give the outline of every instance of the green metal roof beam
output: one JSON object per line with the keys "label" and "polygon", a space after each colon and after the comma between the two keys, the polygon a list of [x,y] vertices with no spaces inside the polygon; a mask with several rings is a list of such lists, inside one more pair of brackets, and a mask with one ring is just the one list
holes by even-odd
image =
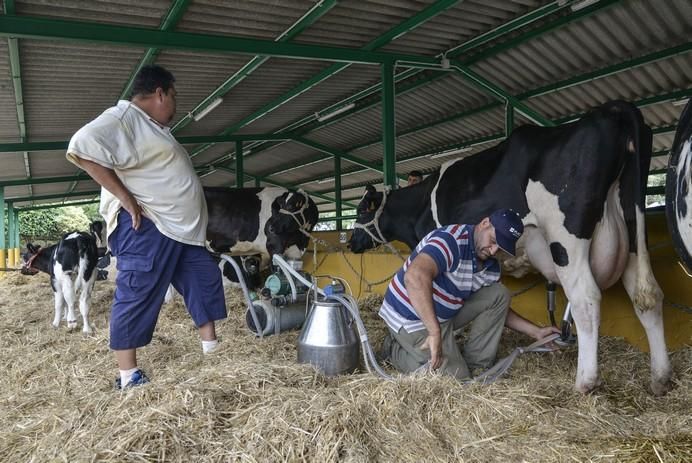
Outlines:
{"label": "green metal roof beam", "polygon": [[[340,156],[342,159],[358,165],[362,166],[379,173],[382,174],[383,170],[381,166],[377,164],[361,158],[356,157],[340,150],[328,147],[320,143],[300,137],[295,139],[295,141],[304,145],[333,156]],[[397,176],[402,179],[406,178],[401,175]]]}
{"label": "green metal roof beam", "polygon": [[[292,190],[296,190],[296,187],[291,185],[286,184],[262,177],[255,176],[251,174],[246,174],[246,176],[255,178],[260,180],[265,183],[275,186],[281,187]],[[308,194],[312,197],[320,198],[333,204],[334,199],[322,194],[304,190]],[[235,174],[235,170],[225,167],[219,167],[216,169],[230,173]],[[342,203],[351,207],[355,208],[356,206],[350,203],[344,202]]]}
{"label": "green metal roof beam", "polygon": [[[172,129],[174,133],[188,125],[193,119],[194,115],[200,112],[215,100],[220,97],[226,94],[270,58],[266,56],[256,56],[230,77],[207,97],[202,100],[199,104],[176,124]],[[316,4],[301,18],[274,40],[277,42],[286,42],[293,39],[329,11],[337,4],[337,0],[322,0]]]}
{"label": "green metal roof beam", "polygon": [[545,24],[525,33],[504,42],[488,48],[462,61],[466,66],[488,58],[502,52],[515,47],[527,41],[552,31],[576,20],[585,18],[621,2],[621,0],[601,0],[594,4]]}
{"label": "green metal roof beam", "polygon": [[78,192],[64,193],[59,193],[44,195],[34,195],[30,196],[18,197],[6,198],[6,201],[19,202],[35,201],[51,199],[58,199],[67,197],[82,196],[92,196],[100,195],[100,190],[95,190],[93,191]]}
{"label": "green metal roof beam", "polygon": [[[601,8],[609,6],[614,0],[606,2],[600,2],[588,8],[570,14],[543,26],[544,33],[594,13]],[[506,28],[505,34],[551,15],[555,10],[550,9],[539,9],[542,13],[528,14],[510,21],[488,32],[491,33]],[[343,113],[325,122],[312,127],[299,135],[305,135],[312,131],[350,116],[356,112],[372,107],[379,104],[379,100],[353,111]],[[415,86],[407,90],[412,90],[419,86],[434,82],[446,74],[441,72],[427,79],[422,80]],[[518,43],[538,36],[532,30],[515,38]],[[490,56],[491,54],[482,56],[478,55],[469,60],[462,60],[463,64],[468,66],[479,60]],[[363,97],[380,92],[382,84],[377,84],[369,89]],[[409,69],[407,77],[417,75],[424,71],[416,69]],[[479,47],[465,47],[466,42],[460,46],[453,48],[457,50],[463,48],[466,52]],[[301,120],[306,124],[314,120],[310,115]],[[330,108],[336,108],[344,105],[346,100],[331,106]],[[504,50],[495,46],[493,54]],[[456,57],[458,53],[452,53],[450,57]],[[401,90],[396,89],[397,94],[402,94]],[[500,33],[493,38],[500,37]],[[297,127],[287,126],[293,129]],[[441,53],[440,57],[446,53]],[[287,130],[286,128],[279,131]]]}
{"label": "green metal roof beam", "polygon": [[[318,223],[327,222],[332,222],[344,220],[352,220],[357,219],[357,215],[348,215],[346,216],[324,217],[319,217],[318,219]],[[334,211],[330,211],[328,212],[332,212]]]}
{"label": "green metal roof beam", "polygon": [[538,8],[482,34],[478,35],[463,43],[446,51],[447,57],[452,58],[459,56],[500,37],[514,31],[554,13],[568,6],[573,0],[563,1],[565,0],[557,0]]}
{"label": "green metal roof beam", "polygon": [[[175,0],[161,22],[158,30],[165,31],[172,30],[177,24],[187,9],[190,3],[190,0]],[[153,63],[156,59],[160,51],[158,48],[149,48],[142,59],[136,67],[122,91],[119,98],[120,100],[128,98],[131,92],[135,77],[142,68],[144,66]]]}
{"label": "green metal roof beam", "polygon": [[92,179],[88,175],[84,174],[78,175],[36,178],[30,177],[23,179],[6,180],[0,181],[0,187],[4,186],[6,187],[15,186],[32,185],[56,183],[79,181]]}
{"label": "green metal roof beam", "polygon": [[10,62],[10,70],[14,89],[14,93],[16,105],[17,118],[21,140],[25,140],[27,135],[24,107],[23,96],[21,72],[19,53],[18,46],[18,42],[16,38],[8,38],[8,43]]}
{"label": "green metal roof beam", "polygon": [[[20,140],[24,143],[28,137],[24,110],[23,91],[20,60],[19,56],[18,39],[11,37],[8,40],[8,48],[10,59],[10,69],[14,91]],[[25,173],[27,177],[32,177],[29,158],[29,153],[25,150],[22,154],[25,167]],[[5,14],[10,15],[14,15],[16,11],[14,0],[5,0]],[[29,192],[33,194],[32,186],[29,186]]]}
{"label": "green metal roof beam", "polygon": [[[278,134],[238,134],[236,135],[189,136],[176,137],[177,141],[182,144],[196,144],[210,142],[216,143],[242,141],[271,140],[288,140],[291,136]],[[54,141],[52,142],[36,142],[14,143],[0,143],[0,152],[41,151],[62,150],[66,150],[70,141]]]}
{"label": "green metal roof beam", "polygon": [[506,101],[513,106],[515,110],[521,113],[526,117],[537,124],[543,126],[554,126],[554,123],[537,112],[530,108],[513,96],[497,85],[484,78],[459,62],[451,66],[460,72],[468,80],[478,87],[496,97]]}
{"label": "green metal roof beam", "polygon": [[521,95],[517,98],[522,99],[534,97],[582,84],[592,80],[603,78],[636,67],[649,64],[660,60],[669,58],[692,51],[692,42],[688,42],[674,47],[661,50],[600,69],[586,73],[532,90]]}
{"label": "green metal roof beam", "polygon": [[[608,76],[634,67],[648,64],[663,59],[679,55],[692,50],[692,42],[679,46],[659,51],[598,70],[590,72],[531,90],[516,96],[519,101],[580,85],[589,81]],[[501,107],[501,103],[492,103],[478,108],[458,113],[439,120],[397,133],[398,137],[407,135],[482,112]],[[381,143],[380,138],[349,148],[349,152]],[[656,131],[661,129],[655,129],[654,133],[663,133]],[[672,126],[672,131],[676,128]]]}
{"label": "green metal roof beam", "polygon": [[[247,125],[270,112],[318,84],[348,67],[351,63],[335,64],[327,68],[316,75],[299,84],[289,91],[223,131],[224,134],[231,133]],[[436,15],[456,4],[460,0],[438,0],[433,4],[375,39],[360,49],[364,52],[370,52],[385,45],[402,34],[417,27]],[[210,146],[203,146],[191,154],[196,155]],[[430,64],[436,64],[437,60],[433,58],[427,58]]]}
{"label": "green metal roof beam", "polygon": [[[428,156],[441,151],[464,148],[479,144],[487,143],[495,141],[501,141],[506,137],[501,132],[494,135],[486,136],[464,141],[461,143],[443,147],[439,147],[434,150],[411,155],[398,157],[397,163],[408,161]],[[664,94],[632,102],[639,107],[678,99],[685,96],[692,96],[692,88],[688,90]],[[331,177],[331,174],[322,174],[301,181],[298,185],[305,184]],[[676,129],[676,125],[671,125],[653,129],[654,134],[668,133]],[[556,123],[561,124],[583,117],[584,113],[559,119]],[[663,150],[652,153],[653,157],[668,155],[670,150]],[[350,174],[365,171],[366,169],[359,169],[346,172]]]}
{"label": "green metal roof beam", "polygon": [[96,203],[100,201],[100,199],[93,199],[91,200],[78,201],[67,203],[57,203],[45,205],[31,206],[19,207],[15,208],[20,211],[28,211],[46,209],[50,209],[62,207],[74,206],[78,206],[92,204]]}
{"label": "green metal roof beam", "polygon": [[78,41],[136,47],[153,47],[170,49],[195,50],[213,53],[263,55],[274,57],[369,64],[379,64],[392,61],[405,61],[415,65],[427,66],[436,64],[437,60],[431,57],[369,51],[338,47],[288,43],[277,43],[273,41],[205,34],[153,30],[145,28],[41,18],[26,16],[0,16],[0,36],[8,36],[21,38],[48,39],[70,41]]}

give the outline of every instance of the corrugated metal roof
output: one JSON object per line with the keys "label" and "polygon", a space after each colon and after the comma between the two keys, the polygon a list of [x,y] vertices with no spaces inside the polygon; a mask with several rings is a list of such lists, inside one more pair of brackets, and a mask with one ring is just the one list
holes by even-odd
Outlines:
{"label": "corrugated metal roof", "polygon": [[[643,0],[602,1],[594,13],[570,22],[575,13],[566,4],[541,18],[459,55],[481,76],[514,96],[675,46],[683,46],[681,53],[524,100],[526,105],[553,121],[573,116],[607,100],[619,98],[634,101],[692,89],[692,65],[691,39],[692,5],[688,0],[653,2]],[[224,102],[199,122],[191,122],[175,132],[177,136],[216,135],[223,131],[239,134],[274,133],[294,123],[298,135],[331,148],[377,164],[382,161],[380,91],[355,99],[356,109],[322,123],[314,119],[349,97],[379,84],[381,77],[379,66],[350,64],[284,102],[281,98],[332,64],[323,61],[270,58],[224,95]],[[48,40],[18,39],[28,141],[67,141],[73,132],[115,102],[145,52],[146,48]],[[402,174],[414,169],[430,172],[452,157],[471,155],[502,140],[505,122],[504,108],[500,102],[455,71],[439,77],[430,69],[400,82],[395,102],[397,171]],[[556,8],[555,2],[535,0],[466,0],[442,8],[437,15],[379,47],[380,51],[434,57],[539,8]],[[269,40],[275,40],[317,5],[313,0],[235,1],[192,0],[171,30]],[[293,39],[295,43],[354,48],[361,48],[437,2],[433,0],[364,0],[356,2],[341,1]],[[308,190],[332,195],[333,182],[305,181],[334,175],[334,163],[330,156],[298,142],[272,143],[244,142],[247,187],[255,184],[252,176],[269,176],[269,181],[303,186]],[[158,29],[174,2],[161,0],[16,0],[16,14]],[[253,58],[247,55],[163,49],[154,61],[169,68],[177,78],[179,121]],[[234,185],[234,142],[217,143],[193,157],[193,163],[201,169],[204,185]],[[0,143],[16,142],[20,138],[6,38],[0,44]],[[37,178],[78,174],[77,170],[65,160],[63,150],[29,152],[30,176]],[[343,159],[343,198],[359,198],[364,182],[381,183],[381,174]],[[672,105],[670,99],[641,107],[645,120],[654,128],[674,126],[683,107]],[[72,188],[71,182],[5,188],[6,198],[66,192]],[[23,153],[0,153],[3,168],[0,180],[19,180],[27,176]],[[486,137],[498,137],[451,157],[431,159],[430,155],[462,143],[474,143]],[[669,131],[654,136],[654,152],[670,149],[673,133]],[[658,156],[652,160],[651,170],[662,168],[667,156]],[[73,191],[94,187],[93,182],[80,181]],[[532,36],[530,32],[560,22],[542,34]],[[515,126],[527,120],[517,112]],[[214,162],[228,170],[210,170]],[[191,153],[202,145],[185,145]],[[475,112],[489,104],[491,110]]]}
{"label": "corrugated metal roof", "polygon": [[8,77],[11,76],[9,53],[8,44],[7,40],[0,40],[0,76],[2,76],[2,80],[0,84],[0,108],[4,108],[0,113],[0,139],[14,141],[18,141],[19,137],[19,129],[17,123],[17,118],[16,105],[12,82]]}

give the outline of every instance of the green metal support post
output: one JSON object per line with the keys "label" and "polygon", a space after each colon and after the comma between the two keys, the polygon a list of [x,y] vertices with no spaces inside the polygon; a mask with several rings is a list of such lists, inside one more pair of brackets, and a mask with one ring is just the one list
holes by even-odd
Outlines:
{"label": "green metal support post", "polygon": [[244,179],[243,156],[243,141],[236,141],[235,146],[235,159],[236,181],[235,188],[242,188],[244,185]]}
{"label": "green metal support post", "polygon": [[[15,211],[14,206],[12,202],[7,202],[8,231],[8,249],[12,250],[16,247],[15,238]],[[14,266],[14,262],[10,262],[10,266]]]}
{"label": "green metal support post", "polygon": [[509,137],[512,132],[514,124],[514,109],[512,105],[507,101],[505,108],[505,137]]}
{"label": "green metal support post", "polygon": [[[334,156],[334,185],[335,189],[334,194],[337,218],[338,217],[342,216],[341,185],[341,160],[340,156]],[[342,231],[343,228],[341,219],[336,219],[336,227],[337,231]]]}
{"label": "green metal support post", "polygon": [[255,187],[258,188],[261,186],[261,181],[260,177],[255,177]]}
{"label": "green metal support post", "polygon": [[392,62],[386,62],[381,66],[382,76],[382,109],[383,141],[383,168],[384,184],[392,188],[396,188],[398,184],[395,171],[396,167],[395,135],[394,78],[394,66]]}
{"label": "green metal support post", "polygon": [[[15,208],[14,212],[15,216],[15,239],[16,247],[20,249],[21,249],[20,235],[19,218],[19,210]],[[20,256],[17,256],[17,260],[20,260]]]}
{"label": "green metal support post", "polygon": [[5,268],[7,267],[6,260],[6,245],[5,236],[6,232],[5,227],[5,208],[4,191],[4,187],[0,187],[0,267]]}

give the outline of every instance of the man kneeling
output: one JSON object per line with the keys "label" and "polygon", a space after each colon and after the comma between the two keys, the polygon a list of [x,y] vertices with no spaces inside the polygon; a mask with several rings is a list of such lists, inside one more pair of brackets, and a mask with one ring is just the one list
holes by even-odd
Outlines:
{"label": "man kneeling", "polygon": [[[500,264],[494,257],[499,250],[514,256],[516,243],[523,232],[523,225],[517,213],[511,210],[503,209],[495,212],[475,225],[455,224],[436,229],[423,238],[390,283],[379,313],[389,327],[389,335],[384,339],[383,354],[401,372],[414,372],[429,362],[431,369],[466,380],[476,368],[488,369],[494,363],[504,325],[539,340],[560,330],[553,327],[538,327],[509,308],[510,298],[508,290],[500,283]],[[473,321],[462,354],[456,344],[453,331],[463,327]]]}

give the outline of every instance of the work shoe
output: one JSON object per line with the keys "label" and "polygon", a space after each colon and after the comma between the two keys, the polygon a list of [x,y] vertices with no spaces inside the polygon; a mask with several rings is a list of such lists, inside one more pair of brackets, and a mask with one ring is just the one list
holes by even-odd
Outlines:
{"label": "work shoe", "polygon": [[114,386],[116,390],[121,390],[143,385],[150,382],[149,378],[146,376],[142,370],[138,369],[133,374],[129,382],[122,388],[121,381],[121,377],[116,377]]}

